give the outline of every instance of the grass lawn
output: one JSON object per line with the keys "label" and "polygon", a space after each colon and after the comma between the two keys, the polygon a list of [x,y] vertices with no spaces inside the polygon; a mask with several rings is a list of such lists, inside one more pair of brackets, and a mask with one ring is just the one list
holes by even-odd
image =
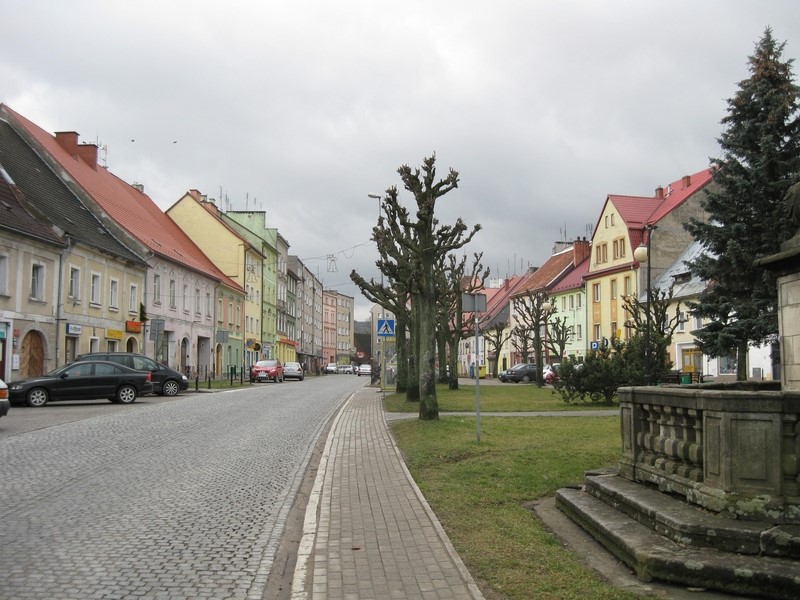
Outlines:
{"label": "grass lawn", "polygon": [[[481,412],[511,412],[576,410],[613,408],[617,406],[593,403],[579,404],[567,404],[549,387],[540,388],[531,384],[515,384],[509,383],[501,385],[481,385],[479,390]],[[476,390],[474,385],[460,385],[458,390],[449,390],[447,385],[437,385],[437,400],[440,411],[475,411]],[[407,402],[404,395],[387,392],[383,407],[388,412],[419,412],[419,405],[415,402]]]}
{"label": "grass lawn", "polygon": [[[609,585],[587,568],[543,527],[524,503],[553,495],[558,488],[581,482],[584,471],[616,464],[620,455],[619,417],[486,417],[481,419],[481,443],[475,441],[475,418],[452,416],[428,423],[414,419],[392,422],[392,431],[412,474],[473,576],[487,584],[494,593],[486,593],[487,598],[531,599],[564,598],[639,598]],[[538,393],[534,387],[501,388],[506,392],[534,395]]]}

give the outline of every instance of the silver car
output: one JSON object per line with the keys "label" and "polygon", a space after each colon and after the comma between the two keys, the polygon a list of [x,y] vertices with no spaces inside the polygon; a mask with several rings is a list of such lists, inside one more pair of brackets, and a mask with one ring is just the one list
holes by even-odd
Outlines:
{"label": "silver car", "polygon": [[298,362],[285,362],[284,365],[284,379],[296,379],[303,382],[304,376],[304,371],[301,364]]}

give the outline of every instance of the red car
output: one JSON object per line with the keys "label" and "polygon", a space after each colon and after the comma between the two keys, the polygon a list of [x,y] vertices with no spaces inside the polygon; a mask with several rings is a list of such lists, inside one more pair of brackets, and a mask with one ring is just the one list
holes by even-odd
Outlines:
{"label": "red car", "polygon": [[280,361],[276,359],[268,359],[258,361],[251,366],[250,371],[250,383],[269,381],[278,382],[284,382],[284,372],[283,367]]}

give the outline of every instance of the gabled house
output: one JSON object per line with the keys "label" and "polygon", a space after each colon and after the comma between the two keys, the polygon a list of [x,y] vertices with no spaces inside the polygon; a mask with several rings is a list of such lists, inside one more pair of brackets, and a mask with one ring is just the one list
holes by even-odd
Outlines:
{"label": "gabled house", "polygon": [[[631,295],[639,296],[646,291],[646,273],[650,272],[651,281],[668,268],[692,241],[690,234],[684,230],[683,224],[693,217],[704,220],[705,214],[700,204],[705,188],[711,183],[711,171],[707,169],[685,176],[665,187],[658,187],[652,197],[613,195],[607,197],[597,222],[592,240],[592,254],[584,280],[589,297],[588,330],[590,349],[606,345],[611,338],[627,339],[630,332],[624,325],[629,316],[624,309],[624,299]],[[634,251],[638,246],[649,243],[650,259],[644,269],[634,258]]]}
{"label": "gabled house", "polygon": [[[576,240],[570,243],[558,243],[554,248],[553,254],[534,272],[512,297],[512,322],[513,326],[524,323],[514,309],[514,300],[528,304],[531,295],[542,293],[546,294],[551,307],[548,319],[558,314],[558,307],[550,297],[553,289],[573,271],[577,265],[585,261],[590,251],[590,242],[584,238]],[[518,340],[515,346],[514,362],[521,362],[523,358],[521,347],[523,342]],[[544,362],[550,362],[549,350],[545,344],[544,349]],[[542,330],[543,339],[546,334],[546,330]],[[534,348],[528,348],[529,352],[533,352]]]}
{"label": "gabled house", "polygon": [[[4,170],[5,185],[20,192],[17,200],[25,202],[25,210],[16,213],[22,218],[24,211],[46,225],[56,236],[43,243],[45,238],[29,229],[12,231],[16,221],[0,229],[0,252],[8,262],[14,255],[22,261],[14,264],[7,262],[7,272],[0,278],[17,285],[15,293],[0,301],[0,327],[12,335],[12,344],[3,344],[7,376],[12,380],[41,374],[73,360],[80,353],[101,350],[141,349],[144,341],[139,318],[146,282],[146,249],[95,204],[84,182],[76,175],[96,159],[96,148],[77,147],[72,155],[64,152],[54,137],[4,105],[0,105],[0,164]],[[31,233],[40,239],[32,247]],[[57,254],[52,251],[63,243]]]}
{"label": "gabled house", "polygon": [[[121,239],[144,256],[148,267],[145,281],[136,287],[136,301],[132,290],[124,295],[130,299],[123,319],[102,346],[94,342],[80,351],[121,350],[144,353],[167,365],[192,375],[205,375],[223,372],[227,365],[223,360],[214,317],[214,298],[220,288],[229,289],[233,295],[243,295],[240,286],[217,268],[184,231],[168,218],[146,194],[141,184],[129,185],[98,163],[98,147],[94,144],[80,144],[77,132],[57,132],[52,135],[5,107],[17,128],[32,140],[68,186],[80,196],[86,209],[105,222],[113,225]],[[125,292],[113,288],[128,285],[111,275],[107,280],[100,277],[99,286],[108,288],[111,299]],[[70,265],[70,277],[91,277],[93,287],[97,274],[83,274],[81,264]],[[66,359],[71,360],[72,352],[68,346]]]}
{"label": "gabled house", "polygon": [[558,310],[550,320],[550,327],[554,320],[560,318],[564,320],[564,324],[571,332],[564,352],[565,356],[574,359],[579,359],[586,356],[587,348],[587,311],[586,292],[584,278],[588,271],[590,258],[588,254],[578,265],[559,282],[551,288],[550,293],[551,304]]}
{"label": "gabled house", "polygon": [[[696,301],[707,286],[707,282],[691,272],[687,264],[703,253],[703,248],[700,242],[694,241],[684,251],[662,274],[652,282],[653,288],[664,290],[673,289],[673,302],[668,311],[669,316],[679,313],[680,322],[674,334],[669,353],[675,369],[684,373],[701,374],[704,378],[713,377],[715,381],[735,380],[737,373],[737,353],[733,349],[729,355],[717,357],[705,356],[698,347],[693,332],[706,324],[698,317],[689,315],[688,302]],[[748,347],[748,370],[749,378],[759,380],[779,378],[778,365],[774,364],[773,357],[777,352],[777,339],[774,345],[769,344]]]}
{"label": "gabled house", "polygon": [[[480,335],[476,349],[474,337],[467,337],[459,342],[459,366],[462,376],[469,376],[470,367],[475,361],[477,356],[479,368],[484,366],[488,377],[495,377],[499,372],[510,368],[513,364],[513,348],[511,342],[512,325],[511,320],[511,296],[529,279],[527,275],[516,275],[502,281],[499,287],[490,287],[483,290],[487,297],[487,312],[480,315],[479,326]],[[496,353],[492,343],[487,342],[487,333],[502,326],[501,337],[504,341]]]}
{"label": "gabled house", "polygon": [[0,220],[0,379],[10,382],[13,368],[15,379],[42,372],[51,364],[45,365],[45,357],[53,353],[47,341],[56,338],[57,315],[59,302],[57,277],[63,257],[67,250],[67,242],[47,223],[31,215],[24,195],[0,164],[0,210],[3,216]]}

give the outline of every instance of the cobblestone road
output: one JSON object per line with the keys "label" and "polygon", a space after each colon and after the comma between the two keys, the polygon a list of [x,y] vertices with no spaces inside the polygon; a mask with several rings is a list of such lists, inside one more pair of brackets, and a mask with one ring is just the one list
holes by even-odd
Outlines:
{"label": "cobblestone road", "polygon": [[350,392],[364,384],[363,378],[332,376],[282,384],[269,384],[235,391],[189,395],[167,402],[110,414],[0,438],[0,599],[103,599],[126,598],[163,599],[260,599],[289,509],[316,440],[333,412]]}

